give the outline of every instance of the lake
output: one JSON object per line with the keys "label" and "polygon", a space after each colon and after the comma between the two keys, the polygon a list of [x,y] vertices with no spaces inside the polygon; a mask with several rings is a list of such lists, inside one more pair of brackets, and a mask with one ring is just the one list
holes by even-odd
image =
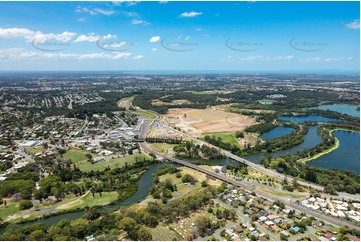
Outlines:
{"label": "lake", "polygon": [[323,116],[315,115],[308,115],[304,116],[280,116],[277,118],[283,121],[286,121],[298,123],[301,123],[309,121],[318,122],[341,122],[341,120],[336,118],[332,118]]}
{"label": "lake", "polygon": [[[291,155],[296,153],[299,151],[310,149],[314,147],[322,142],[322,137],[318,134],[317,130],[319,126],[314,126],[310,127],[307,133],[304,137],[304,142],[298,145],[293,147],[286,150],[283,150],[272,153],[272,157],[275,158],[279,157],[283,155]],[[248,156],[244,158],[253,162],[256,163],[260,162],[261,160],[265,158],[265,155],[261,153],[262,154],[257,154]]]}
{"label": "lake", "polygon": [[277,127],[272,129],[265,133],[259,136],[263,140],[267,140],[276,138],[288,135],[290,135],[295,129],[289,127],[285,127],[281,126],[282,127]]}
{"label": "lake", "polygon": [[359,107],[355,105],[339,104],[335,104],[331,105],[321,105],[317,107],[309,108],[310,109],[315,109],[326,110],[335,111],[340,113],[345,114],[356,117],[360,117],[360,111],[357,111],[357,107]]}
{"label": "lake", "polygon": [[342,170],[347,170],[357,172],[355,173],[360,174],[360,134],[358,133],[340,130],[337,130],[332,133],[339,141],[339,147],[335,150],[318,158],[314,160],[308,161],[307,164],[325,168],[334,168]]}

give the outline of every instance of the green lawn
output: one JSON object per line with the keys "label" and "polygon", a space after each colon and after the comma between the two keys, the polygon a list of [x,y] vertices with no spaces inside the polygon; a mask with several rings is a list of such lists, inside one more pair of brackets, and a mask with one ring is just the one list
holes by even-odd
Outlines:
{"label": "green lawn", "polygon": [[18,203],[12,201],[8,199],[7,200],[7,205],[6,207],[3,205],[0,206],[0,218],[1,218],[5,220],[8,216],[13,215],[19,212],[20,211],[18,207]]}
{"label": "green lawn", "polygon": [[[63,158],[68,159],[72,159],[70,160],[74,163],[77,163],[81,161],[87,160],[86,154],[89,152],[86,152],[77,150],[69,149],[63,156]],[[92,155],[94,156],[93,153]]]}
{"label": "green lawn", "polygon": [[144,110],[137,110],[136,113],[140,115],[142,115],[149,119],[155,119],[156,117],[156,115],[152,112]]}
{"label": "green lawn", "polygon": [[26,150],[34,154],[38,153],[39,152],[43,152],[41,151],[45,150],[43,146],[38,146],[34,147],[28,148]]}
{"label": "green lawn", "polygon": [[[218,137],[222,138],[223,142],[225,142],[230,143],[239,147],[240,147],[239,143],[235,136],[235,133],[227,133],[219,132],[221,133],[214,132],[216,133],[207,133],[204,135],[214,136],[218,138]],[[204,141],[204,137],[203,137],[200,139]]]}
{"label": "green lawn", "polygon": [[149,146],[153,149],[159,152],[162,152],[163,153],[170,149],[174,149],[172,148],[176,145],[175,144],[159,143],[149,143]]}
{"label": "green lawn", "polygon": [[136,157],[138,157],[141,159],[146,158],[150,159],[150,156],[145,154],[134,154],[132,155],[126,155],[128,156],[112,159],[110,159],[106,161],[98,162],[94,164],[92,164],[89,162],[85,160],[81,161],[77,163],[77,167],[82,171],[84,172],[88,172],[92,170],[95,171],[101,171],[105,169],[108,165],[111,169],[124,166],[126,162],[130,164],[134,163],[136,161]]}

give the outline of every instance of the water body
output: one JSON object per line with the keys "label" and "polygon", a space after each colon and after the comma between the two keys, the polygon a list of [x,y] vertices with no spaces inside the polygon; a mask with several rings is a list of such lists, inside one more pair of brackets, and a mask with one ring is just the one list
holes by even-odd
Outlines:
{"label": "water body", "polygon": [[333,168],[341,170],[347,170],[355,172],[360,175],[360,133],[345,131],[341,130],[337,130],[332,133],[339,141],[339,147],[335,150],[318,158],[314,160],[308,161],[307,164],[325,168]]}
{"label": "water body", "polygon": [[[314,147],[322,142],[322,138],[317,132],[317,130],[319,126],[314,126],[310,127],[307,133],[304,137],[304,142],[298,145],[286,150],[283,150],[272,153],[272,157],[275,158],[285,155],[290,155],[295,154],[299,151],[310,149]],[[262,152],[261,154],[257,154],[245,157],[244,158],[251,161],[255,163],[259,163],[261,160],[265,158],[265,156]]]}
{"label": "water body", "polygon": [[326,110],[335,111],[340,113],[345,114],[356,117],[360,117],[360,111],[357,110],[358,106],[354,105],[338,104],[334,104],[332,105],[322,105],[317,107],[309,108],[311,109],[315,109]]}
{"label": "water body", "polygon": [[285,121],[293,122],[297,123],[301,123],[309,121],[318,122],[341,122],[342,120],[336,118],[332,118],[323,116],[313,115],[308,115],[306,116],[279,116],[278,119]]}
{"label": "water body", "polygon": [[[120,206],[126,206],[134,204],[141,201],[143,199],[149,194],[150,189],[153,184],[152,176],[155,171],[165,165],[162,163],[157,163],[149,166],[149,168],[141,177],[137,182],[138,186],[138,189],[136,193],[122,202],[117,202],[113,204],[104,206],[99,209],[102,210],[113,209]],[[27,225],[30,225],[36,223],[42,223],[47,226],[53,225],[57,223],[63,219],[75,219],[80,217],[84,215],[84,211],[80,211],[76,212],[57,215],[44,219],[40,219],[36,221],[17,225],[20,227]],[[4,233],[5,229],[0,229],[0,233]]]}
{"label": "water body", "polygon": [[296,129],[294,129],[290,127],[276,127],[265,133],[260,136],[261,139],[263,140],[267,140],[276,138],[288,135],[289,135]]}

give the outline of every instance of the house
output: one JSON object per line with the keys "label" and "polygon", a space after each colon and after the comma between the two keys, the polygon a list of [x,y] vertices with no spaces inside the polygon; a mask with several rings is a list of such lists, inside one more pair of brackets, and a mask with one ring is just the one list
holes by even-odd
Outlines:
{"label": "house", "polygon": [[265,222],[267,219],[267,217],[263,216],[262,216],[257,220],[260,222]]}
{"label": "house", "polygon": [[258,213],[259,211],[259,209],[255,207],[251,207],[250,209],[255,212]]}
{"label": "house", "polygon": [[294,213],[293,216],[294,217],[298,219],[301,219],[302,217],[300,214],[296,213]]}
{"label": "house", "polygon": [[249,209],[248,209],[244,211],[246,214],[252,214],[253,212]]}
{"label": "house", "polygon": [[267,221],[264,223],[268,226],[271,226],[275,224],[271,221]]}
{"label": "house", "polygon": [[242,233],[243,232],[243,228],[240,226],[238,226],[234,228],[234,232],[238,233]]}
{"label": "house", "polygon": [[282,223],[283,219],[284,218],[278,218],[274,219],[274,221],[277,225],[278,224]]}
{"label": "house", "polygon": [[271,214],[266,217],[270,220],[273,220],[279,217],[280,216],[273,214]]}
{"label": "house", "polygon": [[288,209],[283,209],[282,212],[286,214],[289,214],[290,210]]}
{"label": "house", "polygon": [[312,226],[314,227],[319,226],[319,227],[323,225],[322,224],[321,222],[317,220],[313,220],[312,222]]}
{"label": "house", "polygon": [[267,216],[268,214],[268,212],[262,209],[263,210],[261,210],[257,213],[261,216]]}
{"label": "house", "polygon": [[233,241],[241,241],[239,237],[235,237],[234,236]]}
{"label": "house", "polygon": [[278,226],[274,225],[273,224],[270,228],[276,233],[280,232],[280,228]]}
{"label": "house", "polygon": [[255,230],[251,232],[251,235],[255,237],[255,238],[259,238],[259,233]]}
{"label": "house", "polygon": [[253,226],[252,226],[251,226],[248,228],[251,232],[256,230],[255,229]]}
{"label": "house", "polygon": [[284,230],[280,233],[287,237],[291,236],[290,235],[286,230]]}
{"label": "house", "polygon": [[360,241],[360,238],[357,237],[349,234],[344,236],[344,237],[348,239],[350,241]]}
{"label": "house", "polygon": [[324,233],[324,237],[329,240],[333,239],[331,238],[335,236],[331,233],[329,232],[328,231],[325,235]]}
{"label": "house", "polygon": [[298,233],[300,229],[298,226],[296,226],[292,228],[293,232]]}
{"label": "house", "polygon": [[273,203],[267,200],[266,199],[263,203],[264,206],[271,206],[272,204]]}

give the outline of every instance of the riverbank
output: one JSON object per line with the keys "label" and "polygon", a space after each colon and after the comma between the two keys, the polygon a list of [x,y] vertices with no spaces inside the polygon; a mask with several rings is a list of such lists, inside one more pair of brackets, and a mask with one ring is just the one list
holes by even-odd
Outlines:
{"label": "riverbank", "polygon": [[[308,158],[301,159],[297,162],[300,162],[305,163],[309,161],[314,160],[333,151],[339,148],[340,143],[338,139],[334,136],[335,140],[335,144],[331,147],[329,149],[325,150],[320,153]],[[344,128],[336,128],[329,131],[329,132],[332,136],[332,132],[340,130],[343,131],[351,132],[356,133],[360,133],[357,131]]]}

